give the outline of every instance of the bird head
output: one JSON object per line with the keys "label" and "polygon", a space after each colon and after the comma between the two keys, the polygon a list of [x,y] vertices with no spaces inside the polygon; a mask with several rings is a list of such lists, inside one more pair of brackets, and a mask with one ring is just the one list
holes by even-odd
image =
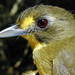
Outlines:
{"label": "bird head", "polygon": [[64,9],[59,7],[46,5],[37,5],[33,7],[31,7],[22,12],[18,18],[16,22],[16,25],[14,25],[8,28],[3,30],[3,31],[0,32],[0,37],[9,37],[16,36],[20,35],[30,41],[30,43],[35,43],[33,44],[40,43],[48,43],[52,41],[59,40],[69,37],[70,37],[74,35],[75,28],[74,23],[75,25],[75,21],[73,15],[71,13]]}

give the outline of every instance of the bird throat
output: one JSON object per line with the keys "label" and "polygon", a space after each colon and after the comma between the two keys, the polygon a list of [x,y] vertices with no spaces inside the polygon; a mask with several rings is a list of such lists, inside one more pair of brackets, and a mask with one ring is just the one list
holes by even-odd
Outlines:
{"label": "bird throat", "polygon": [[38,40],[36,38],[34,35],[22,35],[23,38],[27,39],[32,49],[33,49],[38,45],[42,43]]}

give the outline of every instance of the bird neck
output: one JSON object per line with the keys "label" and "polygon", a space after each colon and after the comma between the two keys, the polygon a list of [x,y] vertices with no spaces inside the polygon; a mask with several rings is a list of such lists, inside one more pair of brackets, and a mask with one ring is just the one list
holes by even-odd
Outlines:
{"label": "bird neck", "polygon": [[32,49],[33,49],[39,44],[41,43],[33,36],[35,35],[22,35],[23,38],[27,39]]}

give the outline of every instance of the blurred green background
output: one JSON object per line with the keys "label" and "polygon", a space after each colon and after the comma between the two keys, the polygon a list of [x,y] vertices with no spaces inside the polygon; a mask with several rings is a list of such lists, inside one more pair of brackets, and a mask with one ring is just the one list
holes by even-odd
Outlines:
{"label": "blurred green background", "polygon": [[[34,69],[32,70],[36,69],[35,65],[33,63],[32,54],[32,50],[28,43],[28,41],[20,37],[14,37],[12,38],[0,39],[0,75],[21,75],[26,71],[32,69]],[[46,4],[48,5],[59,6],[68,10],[72,13],[75,13],[75,4],[74,0],[0,0],[0,30],[1,30],[10,26],[14,24],[15,24],[17,18],[20,13],[27,8],[38,4]]]}

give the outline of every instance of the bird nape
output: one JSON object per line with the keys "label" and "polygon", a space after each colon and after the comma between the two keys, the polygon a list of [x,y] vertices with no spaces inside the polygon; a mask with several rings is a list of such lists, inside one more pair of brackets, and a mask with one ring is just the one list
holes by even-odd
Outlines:
{"label": "bird nape", "polygon": [[23,11],[18,18],[16,22],[16,25],[14,25],[0,32],[0,38],[10,37],[15,36],[21,36],[29,41],[29,43],[33,49],[33,59],[39,73],[39,75],[75,75],[75,45],[74,47],[75,43],[75,19],[73,15],[74,14],[72,14],[66,10],[62,8],[56,6],[42,5],[37,5],[33,7],[31,7]]}

